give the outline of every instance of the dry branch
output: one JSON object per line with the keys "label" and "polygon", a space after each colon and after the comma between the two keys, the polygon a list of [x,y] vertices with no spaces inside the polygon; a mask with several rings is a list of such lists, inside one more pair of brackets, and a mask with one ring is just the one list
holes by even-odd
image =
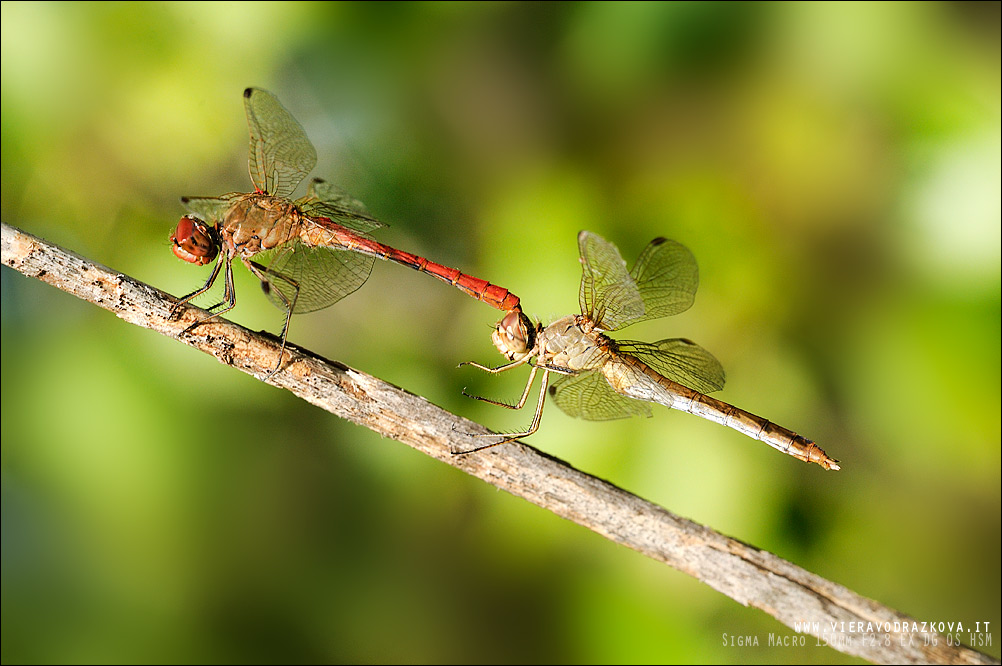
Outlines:
{"label": "dry branch", "polygon": [[[450,454],[468,447],[467,433],[488,433],[483,427],[445,411],[427,401],[369,375],[289,345],[283,369],[266,380],[334,414],[396,440],[696,578],[742,604],[759,608],[794,630],[814,636],[842,652],[880,663],[931,663],[980,664],[997,663],[991,657],[964,646],[949,645],[946,638],[917,621],[766,552],[681,517],[519,442],[467,455]],[[176,338],[205,311],[187,306],[175,322],[168,319],[176,298],[4,224],[2,228],[2,263],[111,311],[126,321]],[[280,346],[275,339],[217,318],[180,337],[181,341],[216,357],[220,362],[264,379],[273,366]]]}

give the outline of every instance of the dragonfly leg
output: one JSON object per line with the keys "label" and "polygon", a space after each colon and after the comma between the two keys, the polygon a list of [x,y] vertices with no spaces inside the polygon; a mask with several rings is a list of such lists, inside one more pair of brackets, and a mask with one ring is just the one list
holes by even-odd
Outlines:
{"label": "dragonfly leg", "polygon": [[235,285],[233,276],[231,263],[227,263],[227,268],[224,274],[224,288],[222,300],[204,309],[216,315],[229,311],[235,306]]}
{"label": "dragonfly leg", "polygon": [[285,275],[273,271],[273,275],[292,286],[294,293],[291,301],[281,289],[274,289],[265,267],[254,261],[244,260],[245,265],[261,282],[263,290],[269,294],[273,289],[278,295],[283,304],[286,314],[281,333],[281,347],[276,366],[265,376],[266,380],[275,374],[281,367],[286,347],[288,331],[292,315],[299,297],[300,289],[298,282]]}
{"label": "dragonfly leg", "polygon": [[170,320],[174,320],[183,306],[209,290],[215,282],[224,261],[228,260],[221,256],[214,266],[212,271],[209,277],[202,287],[181,298],[172,308],[168,318]]}
{"label": "dragonfly leg", "polygon": [[[550,370],[544,367],[541,383],[541,387],[533,420],[528,429],[522,432],[503,435],[499,441],[494,442],[462,451],[455,451],[451,453],[454,455],[462,455],[490,448],[516,440],[531,435],[537,431],[541,420],[541,415],[547,391],[548,377]],[[534,375],[537,369],[534,365],[532,375]],[[531,379],[526,390],[526,395],[528,392],[528,386],[531,386]],[[481,435],[493,437],[498,435]],[[525,393],[521,402],[524,403]]]}
{"label": "dragonfly leg", "polygon": [[[462,392],[464,396],[491,404],[511,409],[521,409],[529,392],[537,370],[536,366],[533,366],[521,398],[516,405],[479,396],[468,394],[464,388]],[[461,363],[459,367],[466,365],[470,365],[489,373],[496,374],[518,367],[530,361],[532,357],[528,355],[522,359],[494,368],[484,366],[474,362],[467,362]]]}
{"label": "dragonfly leg", "polygon": [[458,367],[462,367],[468,365],[492,374],[497,374],[520,366],[528,362],[533,357],[527,355],[522,359],[515,361],[496,367],[485,366],[475,362],[461,362]]}
{"label": "dragonfly leg", "polygon": [[[228,256],[224,261],[225,265],[224,276],[224,300],[208,308],[211,314],[198,320],[184,329],[180,335],[188,334],[194,329],[207,321],[232,309],[235,307],[235,290],[234,286],[231,260]],[[207,290],[211,286],[211,282],[215,280],[215,276],[218,272],[219,264],[210,277],[210,281],[201,289],[180,302],[175,308]],[[222,305],[222,309],[211,312]]]}
{"label": "dragonfly leg", "polygon": [[521,397],[517,404],[512,404],[466,393],[465,388],[462,392],[464,396],[498,406],[515,410],[521,409],[524,405],[531,388],[535,376],[538,369],[537,366],[533,366],[530,372],[525,388]]}

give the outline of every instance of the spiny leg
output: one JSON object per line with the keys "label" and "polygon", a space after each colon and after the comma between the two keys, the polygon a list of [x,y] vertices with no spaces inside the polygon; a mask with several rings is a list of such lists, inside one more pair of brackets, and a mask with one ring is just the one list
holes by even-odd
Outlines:
{"label": "spiny leg", "polygon": [[206,292],[212,287],[218,276],[222,263],[227,259],[221,256],[214,266],[212,272],[203,286],[180,299],[172,308],[169,316],[169,320],[175,319],[179,311],[183,306]]}
{"label": "spiny leg", "polygon": [[470,362],[461,362],[458,367],[462,367],[468,365],[492,374],[497,374],[520,366],[528,362],[533,358],[530,354],[523,358],[494,368],[470,361]]}
{"label": "spiny leg", "polygon": [[[189,333],[194,329],[209,320],[227,312],[235,307],[235,292],[231,259],[227,256],[224,260],[225,264],[224,277],[224,300],[208,308],[211,314],[198,320],[184,329],[180,335]],[[189,297],[189,299],[205,291],[211,284],[207,283],[205,287]],[[213,282],[218,271],[218,265],[212,277]],[[211,312],[220,306],[225,306],[220,310]]]}
{"label": "spiny leg", "polygon": [[[465,386],[462,392],[464,396],[491,404],[511,409],[521,409],[530,390],[531,385],[536,373],[536,366],[533,366],[521,398],[516,406],[508,403],[466,393]],[[479,364],[475,362],[464,362],[459,364],[459,368],[468,365],[492,374],[498,374],[518,367],[531,361],[534,356],[528,355],[521,359],[493,368]]]}
{"label": "spiny leg", "polygon": [[[501,401],[497,401],[483,397],[466,393],[465,387],[462,392],[464,396],[511,409],[520,409],[523,405],[530,388],[536,372],[536,368],[534,365],[530,374],[523,394],[517,406]],[[521,359],[493,368],[479,364],[475,362],[464,362],[459,364],[459,368],[468,365],[492,374],[496,374],[513,369],[529,362],[534,357],[527,355]]]}
{"label": "spiny leg", "polygon": [[[462,392],[464,396],[477,400],[489,403],[490,404],[515,410],[521,409],[524,405],[531,388],[535,376],[539,366],[534,365],[531,370],[523,393],[517,404],[513,404],[467,393],[464,388]],[[504,369],[510,369],[514,364],[510,364]]]}
{"label": "spiny leg", "polygon": [[[529,427],[526,431],[504,435],[501,440],[467,450],[451,452],[454,455],[462,455],[490,448],[516,440],[523,437],[527,437],[537,431],[541,420],[541,415],[547,391],[549,368],[544,367],[539,397],[533,420]],[[526,391],[528,394],[528,388],[531,384],[532,379],[538,367],[534,365]],[[520,408],[524,402],[525,394],[518,408]],[[479,436],[497,436],[496,435],[481,435]],[[514,407],[502,404],[503,406]]]}
{"label": "spiny leg", "polygon": [[[232,268],[231,260],[228,260],[227,269],[224,273],[224,288],[223,299],[219,302],[205,309],[215,315],[231,310],[235,305],[235,283]],[[216,310],[222,306],[228,306],[221,310]]]}
{"label": "spiny leg", "polygon": [[277,278],[291,286],[295,292],[291,301],[281,289],[273,288],[271,280],[268,276],[269,270],[259,263],[244,259],[245,266],[261,281],[263,290],[269,294],[273,289],[277,293],[283,304],[286,314],[281,333],[281,347],[276,366],[265,376],[266,380],[272,377],[281,367],[286,347],[288,330],[291,320],[300,292],[299,284],[291,278],[279,272],[270,272]]}

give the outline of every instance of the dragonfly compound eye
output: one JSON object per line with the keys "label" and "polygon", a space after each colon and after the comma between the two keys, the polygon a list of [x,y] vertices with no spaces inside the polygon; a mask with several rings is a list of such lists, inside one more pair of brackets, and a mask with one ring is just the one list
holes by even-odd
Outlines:
{"label": "dragonfly compound eye", "polygon": [[513,310],[507,314],[497,325],[492,337],[495,346],[503,355],[512,360],[517,360],[523,357],[530,351],[534,344],[534,329],[530,320],[519,310]]}
{"label": "dragonfly compound eye", "polygon": [[177,257],[187,262],[199,265],[205,265],[212,262],[218,254],[218,245],[211,230],[205,222],[193,216],[187,215],[181,218],[171,238],[172,250]]}

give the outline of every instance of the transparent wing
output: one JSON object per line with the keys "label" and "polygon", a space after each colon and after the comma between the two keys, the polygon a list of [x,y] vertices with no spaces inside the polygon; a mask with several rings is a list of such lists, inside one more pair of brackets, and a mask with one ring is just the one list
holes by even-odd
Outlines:
{"label": "transparent wing", "polygon": [[249,168],[252,181],[257,190],[274,196],[288,197],[316,164],[317,158],[316,152],[302,127],[270,92],[255,88],[247,88],[244,92],[245,109],[250,132],[250,147]]}
{"label": "transparent wing", "polygon": [[240,195],[234,194],[228,194],[221,197],[182,197],[181,202],[188,211],[197,215],[203,220],[211,224],[217,222],[222,221],[224,215],[231,205],[233,198]]}
{"label": "transparent wing", "polygon": [[583,231],[578,234],[579,252],[583,270],[579,293],[579,302],[581,313],[587,316],[603,330],[616,330],[642,318],[645,312],[643,299],[616,246],[592,232]]}
{"label": "transparent wing", "polygon": [[650,404],[629,398],[618,393],[610,386],[601,372],[593,371],[574,375],[562,375],[552,382],[549,389],[554,401],[560,409],[570,416],[595,421],[619,419],[634,416],[651,416]]}
{"label": "transparent wing", "polygon": [[302,211],[312,217],[325,217],[352,229],[364,232],[368,232],[386,225],[369,215],[364,205],[336,186],[316,177],[311,182],[306,197],[300,199],[297,203]]}
{"label": "transparent wing", "polygon": [[613,244],[590,232],[582,231],[579,235],[579,248],[583,271],[579,300],[583,312],[604,331],[617,330],[637,322],[677,314],[691,307],[698,285],[698,271],[695,259],[689,250],[677,242],[663,238],[656,238],[644,249],[632,270],[627,272],[625,262]]}
{"label": "transparent wing", "polygon": [[662,238],[656,238],[642,251],[630,274],[634,281],[645,306],[644,316],[634,321],[644,320],[679,314],[691,307],[698,285],[698,270],[695,258],[687,248],[678,242]]}
{"label": "transparent wing", "polygon": [[301,313],[315,311],[328,307],[356,290],[367,280],[374,262],[373,257],[355,252],[324,247],[310,247],[296,240],[277,249],[259,254],[255,259],[267,264],[266,274],[268,281],[266,291],[271,301],[282,310],[286,310],[286,302],[296,302],[292,312]]}
{"label": "transparent wing", "polygon": [[667,339],[652,343],[625,340],[616,342],[617,354],[634,356],[668,379],[705,394],[722,389],[725,382],[725,373],[719,361],[709,352],[687,339]]}

